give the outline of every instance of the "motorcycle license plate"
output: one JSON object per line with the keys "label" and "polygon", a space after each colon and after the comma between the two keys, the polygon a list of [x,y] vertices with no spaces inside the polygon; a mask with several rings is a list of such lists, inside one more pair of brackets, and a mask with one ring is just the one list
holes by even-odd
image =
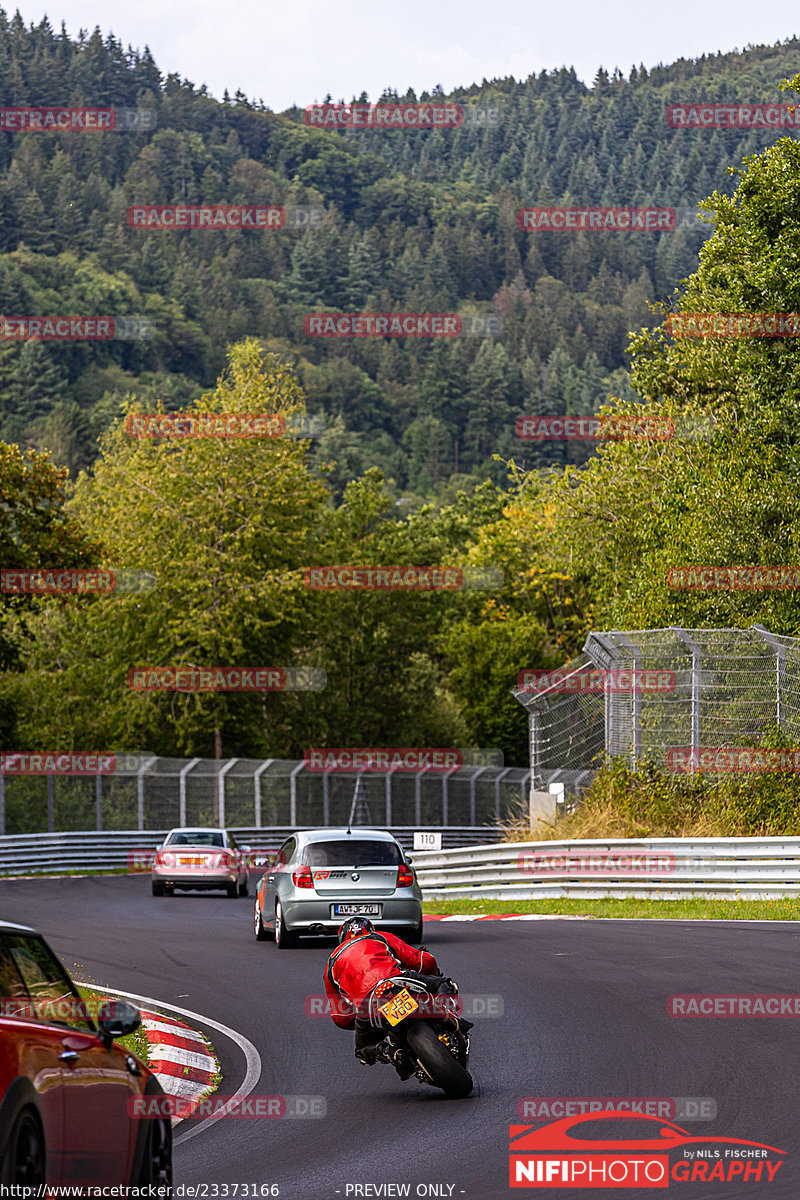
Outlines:
{"label": "motorcycle license plate", "polygon": [[377,904],[342,903],[333,905],[333,916],[381,916],[381,906]]}
{"label": "motorcycle license plate", "polygon": [[419,1008],[419,1004],[409,992],[404,988],[388,1002],[378,1007],[380,1011],[391,1025],[395,1026]]}

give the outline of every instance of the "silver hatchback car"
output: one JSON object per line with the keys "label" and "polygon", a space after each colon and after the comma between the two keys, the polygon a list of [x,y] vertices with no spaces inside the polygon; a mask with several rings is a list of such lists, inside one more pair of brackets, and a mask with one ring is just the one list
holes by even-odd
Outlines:
{"label": "silver hatchback car", "polygon": [[399,843],[389,832],[363,827],[352,829],[332,827],[297,832],[287,839],[278,852],[275,862],[258,883],[254,917],[256,939],[274,938],[279,949],[295,946],[300,934],[334,934],[347,916],[367,916],[377,927],[387,929],[418,943],[422,938],[422,893],[414,872]]}

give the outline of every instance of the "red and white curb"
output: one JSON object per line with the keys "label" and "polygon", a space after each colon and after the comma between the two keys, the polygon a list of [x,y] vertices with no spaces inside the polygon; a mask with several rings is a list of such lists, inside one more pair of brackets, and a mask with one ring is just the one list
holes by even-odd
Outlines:
{"label": "red and white curb", "polygon": [[217,1087],[214,1077],[218,1075],[218,1065],[205,1039],[197,1032],[182,1022],[155,1012],[140,1008],[143,1029],[147,1038],[149,1064],[165,1093],[198,1103]]}
{"label": "red and white curb", "polygon": [[450,915],[432,914],[423,914],[423,919],[425,923],[433,921],[460,922],[491,921],[499,920],[510,921],[570,920],[587,920],[597,919],[589,915],[533,914],[522,914],[511,913],[507,914],[454,914]]}

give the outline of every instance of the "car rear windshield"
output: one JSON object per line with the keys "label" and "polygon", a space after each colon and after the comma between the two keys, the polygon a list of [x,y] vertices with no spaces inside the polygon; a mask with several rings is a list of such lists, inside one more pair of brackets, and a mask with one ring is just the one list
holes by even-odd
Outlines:
{"label": "car rear windshield", "polygon": [[224,838],[222,832],[210,831],[203,831],[193,832],[189,831],[170,834],[164,845],[175,846],[224,847]]}
{"label": "car rear windshield", "polygon": [[324,842],[309,843],[304,850],[303,863],[311,867],[355,867],[378,866],[398,866],[401,861],[401,855],[398,847],[395,843],[386,841],[349,839]]}

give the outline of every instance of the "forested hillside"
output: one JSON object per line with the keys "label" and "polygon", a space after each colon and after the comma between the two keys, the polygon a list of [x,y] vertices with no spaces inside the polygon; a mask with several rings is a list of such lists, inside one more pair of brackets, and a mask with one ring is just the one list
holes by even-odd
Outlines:
{"label": "forested hillside", "polygon": [[[796,130],[676,130],[665,119],[668,104],[789,102],[800,85],[799,41],[597,80],[587,89],[570,71],[476,85],[451,98],[500,118],[435,132],[311,129],[301,109],[277,115],[239,95],[221,102],[97,32],[74,43],[45,24],[27,31],[19,18],[0,20],[0,92],[6,105],[103,105],[155,114],[148,131],[0,134],[0,311],[6,318],[58,314],[147,318],[152,337],[102,341],[0,340],[0,566],[13,570],[92,567],[145,572],[156,584],[140,594],[4,594],[0,616],[0,743],[14,749],[106,747],[171,755],[300,756],[308,745],[498,746],[511,764],[527,762],[527,720],[512,693],[520,669],[558,665],[580,648],[589,629],[766,624],[774,632],[799,632],[793,591],[677,591],[666,582],[676,564],[797,564],[800,544],[800,380],[797,338],[668,338],[664,311],[800,313],[800,145]],[[496,337],[318,339],[304,334],[304,316],[321,311],[497,314],[503,325]],[[131,669],[260,665],[326,671],[325,691],[241,695],[131,690]],[[241,416],[255,412],[320,417],[320,437],[141,439],[127,436],[125,413],[159,408]],[[517,222],[520,206],[693,207],[711,193],[707,227],[666,232],[527,233]],[[173,204],[316,206],[324,219],[307,229],[143,231],[128,224],[129,207]],[[591,414],[612,396],[621,410],[695,428],[696,436],[587,443],[517,441],[514,424],[520,414]],[[487,587],[454,591],[315,590],[306,586],[308,567],[334,564],[444,566],[486,573]]]}
{"label": "forested hillside", "polygon": [[[570,70],[472,85],[451,98],[494,109],[497,121],[438,131],[331,131],[306,127],[301,108],[278,115],[240,94],[219,103],[179,75],[164,76],[148,51],[134,52],[98,31],[73,41],[44,22],[34,28],[0,14],[0,91],[7,106],[84,104],[153,109],[156,126],[145,133],[2,133],[0,147],[0,313],[133,314],[150,317],[154,334],[148,340],[74,343],[0,342],[0,438],[47,449],[74,474],[96,458],[98,440],[131,392],[144,404],[177,408],[213,384],[224,365],[227,345],[250,334],[295,367],[312,413],[324,414],[327,431],[315,444],[316,461],[338,461],[328,478],[339,494],[347,481],[374,464],[382,468],[393,496],[453,496],[456,484],[489,477],[504,486],[506,470],[493,454],[531,466],[585,461],[586,443],[532,445],[515,437],[516,416],[528,413],[590,414],[613,394],[630,398],[625,349],[628,330],[658,323],[648,308],[694,270],[705,231],[552,234],[520,231],[516,215],[521,204],[694,206],[715,189],[732,191],[728,167],[777,140],[772,130],[680,130],[667,126],[666,105],[700,100],[787,101],[777,85],[800,68],[798,41],[609,77],[601,71],[589,89]],[[303,336],[303,315],[324,308],[346,311],[496,311],[504,320],[497,338],[323,340]],[[178,203],[322,204],[325,224],[305,230],[145,232],[127,225],[129,205]]]}

